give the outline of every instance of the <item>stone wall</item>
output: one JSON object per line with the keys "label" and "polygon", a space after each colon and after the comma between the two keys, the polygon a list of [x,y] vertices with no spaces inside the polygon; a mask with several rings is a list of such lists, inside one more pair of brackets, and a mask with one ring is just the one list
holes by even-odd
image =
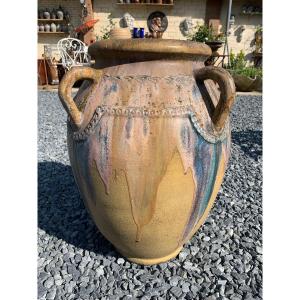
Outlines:
{"label": "stone wall", "polygon": [[[206,0],[175,0],[175,4],[173,7],[155,6],[143,6],[139,7],[131,6],[123,6],[117,5],[117,0],[94,0],[94,18],[99,19],[94,28],[95,34],[100,37],[104,35],[103,34],[108,28],[110,19],[114,22],[116,27],[120,27],[120,20],[125,13],[128,12],[135,18],[135,27],[144,27],[147,32],[147,18],[152,12],[158,10],[163,12],[167,15],[168,21],[168,28],[163,37],[170,39],[185,39],[185,37],[180,30],[180,23],[188,16],[192,17],[194,24],[198,23],[204,23]],[[40,8],[56,8],[60,5],[68,10],[71,16],[72,25],[76,27],[80,25],[81,7],[79,0],[39,0],[38,4]],[[43,51],[43,46],[46,44],[56,44],[58,40],[68,35],[50,34],[38,34],[38,57],[41,58]]]}
{"label": "stone wall", "polygon": [[[246,4],[250,4],[256,6],[262,6],[262,0],[254,0],[250,1],[242,0],[233,0],[232,9],[232,14],[235,15],[235,23],[232,27],[228,39],[229,50],[236,54],[242,50],[243,50],[246,55],[246,57],[249,61],[252,60],[252,53],[255,49],[255,45],[254,41],[255,37],[255,32],[258,26],[262,24],[262,15],[245,15],[241,14],[242,6]],[[221,20],[223,25],[224,31],[226,27],[227,9],[227,1],[223,1],[221,13]]]}
{"label": "stone wall", "polygon": [[[73,25],[75,27],[79,26],[81,22],[81,6],[79,0],[38,0],[38,5],[39,9],[43,9],[47,8],[51,10],[54,8],[58,8],[60,5],[64,8],[70,13],[72,26]],[[41,58],[43,53],[44,53],[44,45],[47,44],[55,45],[62,38],[68,37],[68,35],[66,34],[38,34],[38,58]],[[42,23],[45,24],[45,22]]]}
{"label": "stone wall", "polygon": [[[135,19],[135,27],[144,27],[147,32],[147,19],[151,12],[158,10],[163,12],[167,15],[168,21],[168,28],[163,37],[169,39],[187,39],[181,32],[180,23],[187,17],[192,17],[194,25],[198,23],[204,24],[206,7],[206,2],[211,0],[174,0],[174,7],[160,6],[125,6],[117,5],[117,0],[94,0],[94,18],[99,20],[94,29],[97,36],[101,37],[108,28],[111,20],[119,27],[121,19],[125,12],[130,13]],[[236,53],[243,49],[249,59],[251,54],[254,49],[254,35],[257,25],[262,23],[262,15],[246,16],[240,14],[242,5],[249,3],[245,0],[233,0],[232,14],[235,15],[236,22],[232,29],[232,33],[229,38],[229,47]],[[56,8],[60,5],[68,10],[71,16],[72,25],[76,27],[80,25],[81,7],[79,0],[39,0],[38,4],[40,8]],[[54,34],[38,34],[38,58],[42,56],[44,44],[51,44],[55,45],[58,40],[68,35]],[[222,8],[220,17],[223,25],[224,31],[226,26],[227,5],[227,1],[223,0]],[[261,5],[262,0],[251,0],[251,4],[256,5]]]}
{"label": "stone wall", "polygon": [[109,18],[115,23],[117,27],[120,27],[120,20],[125,13],[128,12],[134,17],[135,21],[134,25],[137,27],[144,27],[146,32],[148,31],[147,24],[147,17],[153,12],[158,10],[164,13],[168,19],[168,27],[162,38],[171,39],[185,39],[185,37],[180,30],[180,23],[188,16],[192,17],[195,24],[198,22],[203,23],[205,16],[205,12],[206,0],[174,0],[175,4],[173,7],[161,6],[140,6],[142,7],[134,6],[118,5],[114,2],[106,0],[94,0],[94,17],[101,20],[95,25],[95,33],[101,36],[106,28],[109,24]]}

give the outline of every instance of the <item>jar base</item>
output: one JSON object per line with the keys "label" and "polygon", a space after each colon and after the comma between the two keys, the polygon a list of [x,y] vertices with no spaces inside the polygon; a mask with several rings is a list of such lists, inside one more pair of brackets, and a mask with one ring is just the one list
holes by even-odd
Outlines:
{"label": "jar base", "polygon": [[[124,255],[122,256],[126,257],[126,259],[134,263],[142,265],[154,265],[166,262],[174,258],[179,254],[183,247],[184,246],[179,246],[181,247],[176,248],[173,252],[165,256],[158,258],[148,258],[150,259],[144,258],[140,258],[128,257]],[[117,249],[118,252],[122,254],[122,252]]]}

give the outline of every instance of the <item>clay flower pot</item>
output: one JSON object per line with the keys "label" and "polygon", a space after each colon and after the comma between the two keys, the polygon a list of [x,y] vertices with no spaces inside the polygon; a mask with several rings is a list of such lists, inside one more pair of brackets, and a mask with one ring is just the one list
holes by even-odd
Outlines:
{"label": "clay flower pot", "polygon": [[252,78],[249,77],[244,75],[232,73],[232,76],[234,80],[237,92],[238,91],[244,92],[248,92],[255,91],[262,92],[262,80],[260,77]]}
{"label": "clay flower pot", "polygon": [[[131,261],[141,264],[157,264],[177,256],[184,244],[188,241],[204,222],[214,202],[223,178],[230,149],[229,113],[235,97],[235,88],[233,80],[229,73],[223,69],[215,67],[205,67],[204,62],[212,53],[207,45],[189,41],[136,39],[138,40],[103,40],[90,45],[88,52],[96,62],[94,68],[86,67],[72,68],[63,78],[59,87],[59,97],[69,116],[68,123],[68,149],[74,176],[84,202],[94,221],[103,235],[113,244],[120,253]],[[74,100],[71,95],[72,85],[80,79],[86,79]],[[219,84],[220,94],[214,82]]]}

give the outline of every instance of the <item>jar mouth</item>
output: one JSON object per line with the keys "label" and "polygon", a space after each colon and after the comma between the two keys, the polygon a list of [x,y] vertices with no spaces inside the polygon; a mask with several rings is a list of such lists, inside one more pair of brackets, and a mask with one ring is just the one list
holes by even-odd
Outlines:
{"label": "jar mouth", "polygon": [[130,56],[133,54],[142,55],[146,58],[147,56],[156,57],[182,59],[190,58],[191,59],[202,59],[211,56],[212,52],[210,47],[203,43],[189,41],[169,39],[110,39],[106,40],[102,40],[94,43],[87,49],[92,58],[113,56],[117,55],[126,56],[126,55]]}

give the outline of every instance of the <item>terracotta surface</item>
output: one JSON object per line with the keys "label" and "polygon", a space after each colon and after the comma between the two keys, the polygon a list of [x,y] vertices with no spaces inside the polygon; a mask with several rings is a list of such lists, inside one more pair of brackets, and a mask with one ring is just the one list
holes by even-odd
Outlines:
{"label": "terracotta surface", "polygon": [[[85,67],[73,69],[65,75],[60,85],[59,96],[69,115],[68,126],[68,143],[70,159],[76,181],[86,206],[102,234],[128,259],[140,264],[156,264],[170,259],[176,256],[184,244],[199,228],[204,221],[212,206],[223,178],[230,149],[230,132],[228,116],[235,97],[235,87],[231,76],[223,69],[212,67],[204,67],[204,61],[212,52],[207,45],[192,42],[172,40],[105,40],[89,46],[89,52],[96,61],[95,69]],[[73,102],[70,89],[78,79],[89,79],[82,84]],[[220,93],[212,79],[219,84]]]}

